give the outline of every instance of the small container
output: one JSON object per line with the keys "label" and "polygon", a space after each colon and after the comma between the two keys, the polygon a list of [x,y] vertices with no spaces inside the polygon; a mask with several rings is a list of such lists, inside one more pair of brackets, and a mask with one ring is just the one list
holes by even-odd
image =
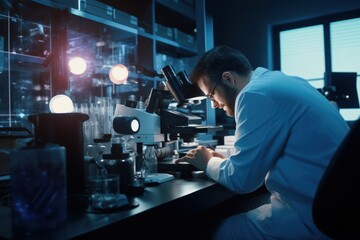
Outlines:
{"label": "small container", "polygon": [[90,188],[90,197],[91,207],[94,209],[104,210],[113,208],[120,207],[127,204],[127,198],[123,195],[119,194],[119,175],[115,174],[108,174],[104,176],[92,176],[89,178]]}
{"label": "small container", "polygon": [[158,172],[158,162],[156,154],[156,149],[157,145],[155,144],[149,144],[147,145],[146,146],[144,156],[144,162],[146,170],[146,176],[147,176],[159,173]]}
{"label": "small container", "polygon": [[97,154],[95,158],[97,161],[101,160],[103,154],[107,154],[111,152],[111,139],[106,137],[102,137],[104,138],[96,138],[92,141],[94,141],[94,144],[97,148]]}
{"label": "small container", "polygon": [[135,176],[135,165],[134,158],[128,152],[124,152],[121,144],[113,143],[111,149],[111,154],[103,154],[103,157],[100,163],[106,169],[109,174],[119,174],[120,178],[120,192],[125,194],[131,191],[132,186],[134,182]]}

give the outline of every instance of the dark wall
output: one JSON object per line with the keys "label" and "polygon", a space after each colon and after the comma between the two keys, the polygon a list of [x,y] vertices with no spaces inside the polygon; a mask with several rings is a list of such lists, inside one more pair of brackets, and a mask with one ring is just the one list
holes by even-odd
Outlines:
{"label": "dark wall", "polygon": [[252,63],[253,67],[262,66],[272,69],[271,34],[271,26],[275,24],[280,24],[307,19],[324,15],[359,9],[360,9],[360,0],[220,0],[207,0],[208,9],[212,14],[214,18],[214,45],[228,45],[242,51],[249,59]]}

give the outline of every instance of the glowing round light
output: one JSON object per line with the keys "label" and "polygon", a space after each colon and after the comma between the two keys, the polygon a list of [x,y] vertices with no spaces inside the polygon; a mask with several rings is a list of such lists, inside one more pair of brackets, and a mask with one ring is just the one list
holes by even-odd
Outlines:
{"label": "glowing round light", "polygon": [[70,72],[76,75],[80,75],[84,73],[86,71],[87,65],[86,61],[83,58],[79,57],[73,57],[68,63],[68,65]]}
{"label": "glowing round light", "polygon": [[138,120],[137,119],[133,119],[131,122],[131,129],[134,133],[138,132],[140,125]]}
{"label": "glowing round light", "polygon": [[109,77],[112,83],[113,82],[115,84],[121,84],[125,83],[128,77],[129,73],[127,67],[121,64],[116,64],[118,65],[113,66],[110,71],[109,73]]}
{"label": "glowing round light", "polygon": [[72,100],[68,96],[61,94],[55,96],[50,100],[49,107],[51,112],[54,113],[69,113],[74,111],[74,106]]}

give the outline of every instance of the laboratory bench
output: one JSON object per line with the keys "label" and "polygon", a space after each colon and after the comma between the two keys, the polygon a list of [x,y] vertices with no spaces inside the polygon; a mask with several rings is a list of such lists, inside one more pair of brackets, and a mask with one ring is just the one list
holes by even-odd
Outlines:
{"label": "laboratory bench", "polygon": [[[151,237],[155,237],[163,239],[173,239],[188,234],[183,224],[200,217],[200,218],[211,211],[215,211],[219,212],[218,208],[227,207],[234,202],[234,198],[238,202],[251,200],[253,197],[262,194],[263,190],[258,191],[254,193],[242,195],[237,195],[229,191],[200,172],[195,174],[191,177],[185,178],[176,176],[175,179],[160,184],[155,186],[147,186],[142,194],[134,197],[129,197],[129,202],[134,203],[123,207],[115,211],[103,213],[88,211],[68,211],[68,217],[66,223],[53,230],[47,231],[39,235],[28,239],[94,239],[98,238],[107,239],[143,239]],[[11,223],[11,211],[10,204],[4,204],[3,201],[0,207],[0,239],[13,239],[13,235]],[[6,183],[2,181],[2,189]]]}
{"label": "laboratory bench", "polygon": [[[176,176],[175,179],[160,184],[155,186],[147,186],[142,194],[134,197],[129,197],[130,204],[121,208],[111,212],[101,213],[87,210],[83,211],[68,211],[68,217],[66,223],[53,230],[44,232],[40,235],[28,239],[95,239],[99,238],[104,239],[142,239],[152,237],[164,239],[174,239],[182,234],[187,234],[183,224],[196,219],[200,218],[210,211],[215,211],[219,212],[218,207],[227,206],[236,198],[238,202],[251,199],[256,193],[244,195],[239,196],[231,192],[212,180],[208,178],[201,172],[195,172],[192,177],[187,178]],[[13,239],[11,220],[11,211],[10,204],[4,204],[3,200],[0,207],[0,239]],[[4,192],[6,182],[2,181],[0,186]]]}

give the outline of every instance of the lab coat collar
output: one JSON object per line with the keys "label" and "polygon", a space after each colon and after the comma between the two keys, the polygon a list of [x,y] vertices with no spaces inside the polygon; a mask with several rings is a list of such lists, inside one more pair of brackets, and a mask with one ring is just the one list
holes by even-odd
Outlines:
{"label": "lab coat collar", "polygon": [[257,78],[263,74],[267,71],[269,71],[268,69],[261,67],[259,67],[255,69],[251,77],[250,81],[251,81]]}

